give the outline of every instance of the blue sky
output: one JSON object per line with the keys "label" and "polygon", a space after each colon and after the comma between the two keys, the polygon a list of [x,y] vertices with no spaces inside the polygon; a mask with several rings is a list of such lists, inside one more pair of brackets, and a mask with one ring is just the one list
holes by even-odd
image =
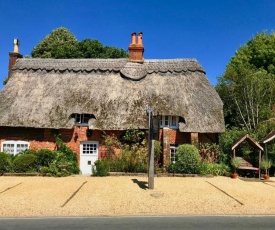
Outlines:
{"label": "blue sky", "polygon": [[42,0],[0,0],[0,89],[2,89],[2,83],[8,72],[8,52],[13,51],[13,38],[19,38],[21,42],[20,53],[29,56],[34,46],[53,30],[59,27],[64,27],[68,29],[80,40],[87,38],[97,39],[105,45],[127,49],[130,43],[130,33],[143,31],[143,43],[145,47],[144,58],[149,59],[192,58],[196,58],[204,68],[212,85],[216,85],[218,76],[222,75],[228,62],[238,48],[245,43],[256,34],[265,30],[269,32],[275,29],[275,0],[269,0]]}

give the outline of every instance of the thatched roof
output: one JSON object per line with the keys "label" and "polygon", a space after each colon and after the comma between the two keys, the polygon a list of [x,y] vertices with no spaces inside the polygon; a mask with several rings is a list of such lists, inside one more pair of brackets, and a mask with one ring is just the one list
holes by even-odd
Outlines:
{"label": "thatched roof", "polygon": [[223,106],[221,99],[207,79],[204,70],[195,59],[145,60],[143,64],[130,62],[126,59],[18,59],[13,69],[13,73],[7,84],[0,93],[0,126],[47,128],[72,128],[74,124],[74,119],[69,117],[75,113],[82,113],[93,114],[96,119],[90,120],[89,125],[91,129],[120,130],[126,129],[131,126],[148,129],[148,119],[146,115],[146,108],[152,108],[155,113],[165,115],[182,116],[186,123],[180,123],[180,131],[189,132],[203,132],[215,133],[224,131]]}

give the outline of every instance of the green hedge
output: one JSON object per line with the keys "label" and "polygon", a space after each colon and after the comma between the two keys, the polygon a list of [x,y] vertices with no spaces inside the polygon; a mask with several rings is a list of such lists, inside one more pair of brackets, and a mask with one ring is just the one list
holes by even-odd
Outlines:
{"label": "green hedge", "polygon": [[5,154],[7,153],[0,152],[0,173],[3,173],[12,171],[12,162],[11,155],[9,154]]}
{"label": "green hedge", "polygon": [[13,168],[14,172],[22,173],[29,172],[35,172],[37,171],[36,156],[33,154],[22,154],[17,156],[16,156],[13,162]]}

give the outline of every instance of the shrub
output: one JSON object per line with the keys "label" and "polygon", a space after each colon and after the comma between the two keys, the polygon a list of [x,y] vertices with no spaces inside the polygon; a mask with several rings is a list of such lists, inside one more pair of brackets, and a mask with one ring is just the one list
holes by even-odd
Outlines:
{"label": "shrub", "polygon": [[56,157],[54,161],[49,165],[49,173],[50,173],[54,176],[58,177],[67,176],[74,174],[78,174],[80,172],[79,167],[77,161],[69,161],[66,156],[65,153],[58,151],[56,151]]}
{"label": "shrub", "polygon": [[11,156],[10,154],[5,154],[7,153],[0,152],[0,173],[10,172],[11,170],[12,163]]}
{"label": "shrub", "polygon": [[177,160],[175,164],[170,166],[169,169],[170,172],[183,173],[191,174],[198,173],[199,169],[200,156],[198,152],[198,150],[195,146],[188,144],[182,144],[184,145],[180,145],[177,150]]}
{"label": "shrub", "polygon": [[108,176],[109,174],[110,169],[109,164],[107,160],[98,160],[96,161],[95,162],[95,166],[92,167],[92,171],[94,176]]}
{"label": "shrub", "polygon": [[201,162],[199,165],[199,173],[203,175],[209,174],[216,175],[223,175],[231,169],[226,165],[222,163],[218,164],[217,163],[213,163]]}
{"label": "shrub", "polygon": [[211,163],[215,163],[219,162],[220,154],[219,150],[219,146],[217,144],[213,143],[214,144],[205,143],[201,143],[200,146],[199,153],[201,157],[201,160],[205,162]]}
{"label": "shrub", "polygon": [[36,156],[33,154],[20,154],[14,159],[13,164],[13,168],[15,172],[32,172],[37,171]]}
{"label": "shrub", "polygon": [[39,172],[42,173],[49,173],[49,167],[42,166],[41,168],[40,166]]}
{"label": "shrub", "polygon": [[57,135],[55,136],[55,140],[57,147],[57,149],[58,151],[63,153],[65,158],[67,158],[65,159],[71,162],[77,162],[77,157],[76,153],[73,152],[63,141],[60,136],[61,135]]}
{"label": "shrub", "polygon": [[39,150],[36,154],[37,157],[36,161],[39,166],[43,167],[43,166],[47,167],[56,159],[56,155],[57,155],[55,151],[53,151],[46,149],[43,149]]}

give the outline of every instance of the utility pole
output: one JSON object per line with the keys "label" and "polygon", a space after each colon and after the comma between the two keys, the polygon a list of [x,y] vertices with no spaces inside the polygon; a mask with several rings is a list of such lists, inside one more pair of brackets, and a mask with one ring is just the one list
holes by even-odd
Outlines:
{"label": "utility pole", "polygon": [[148,117],[149,121],[148,145],[149,147],[148,150],[149,164],[148,177],[148,188],[150,189],[154,189],[154,142],[153,138],[154,134],[153,121],[153,113],[152,109],[148,109],[147,112]]}

